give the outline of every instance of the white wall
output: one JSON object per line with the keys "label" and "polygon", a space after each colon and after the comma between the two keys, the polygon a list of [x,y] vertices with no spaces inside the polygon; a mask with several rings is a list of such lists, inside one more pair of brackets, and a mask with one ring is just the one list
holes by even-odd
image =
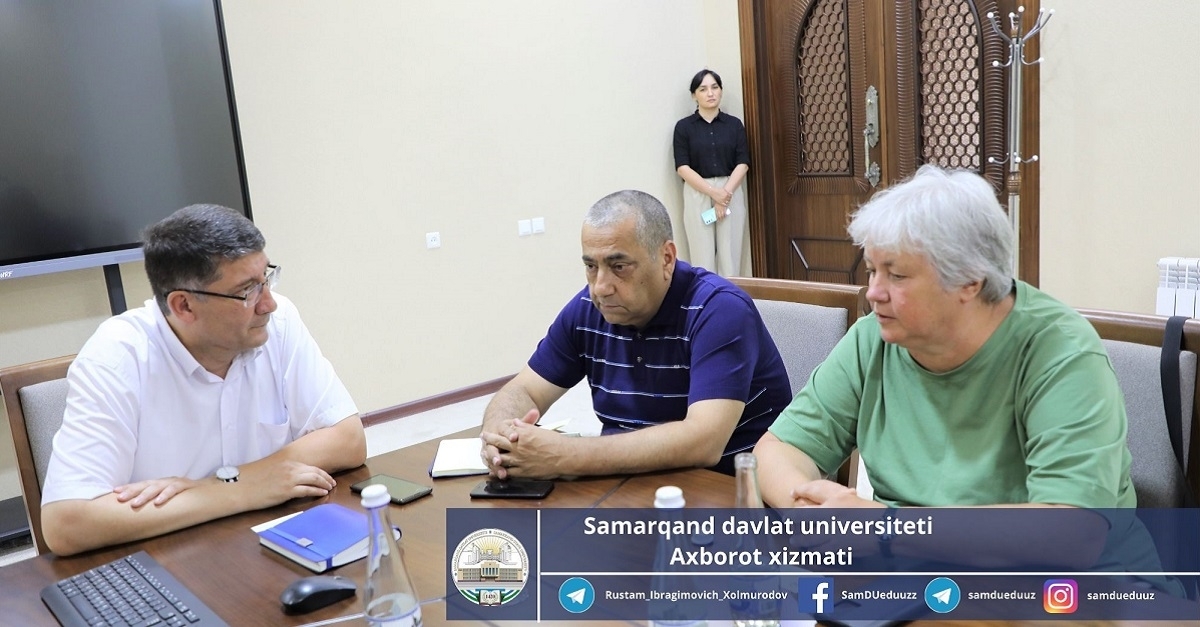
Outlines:
{"label": "white wall", "polygon": [[1200,39],[1200,4],[1192,0],[1157,0],[1138,4],[1113,0],[1043,0],[1043,5],[1057,11],[1042,35],[1041,102],[1041,287],[1074,306],[1154,313],[1157,259],[1167,256],[1200,256],[1200,208],[1195,184],[1200,170],[1200,120],[1196,114],[1200,90]]}
{"label": "white wall", "polygon": [[[583,211],[602,195],[629,187],[651,192],[675,210],[682,202],[670,152],[673,122],[694,110],[686,88],[692,75],[707,64],[725,79],[727,109],[742,116],[736,3],[728,0],[612,0],[585,2],[526,0],[520,2],[384,0],[354,2],[225,0],[223,8],[255,220],[267,235],[269,256],[286,268],[279,290],[296,301],[308,325],[364,412],[376,410],[514,373],[521,367],[560,307],[584,284],[578,238]],[[107,314],[102,272],[95,270],[0,283],[0,367],[75,352]],[[6,426],[0,428],[0,498],[20,494]],[[140,264],[123,269],[132,304],[148,296]],[[517,219],[545,217],[546,234],[517,238]],[[425,232],[440,231],[443,248],[426,250]]]}

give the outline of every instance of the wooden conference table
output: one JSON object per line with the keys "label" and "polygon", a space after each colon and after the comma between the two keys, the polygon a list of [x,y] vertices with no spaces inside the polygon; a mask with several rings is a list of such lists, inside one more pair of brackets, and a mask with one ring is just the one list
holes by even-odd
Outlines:
{"label": "wooden conference table", "polygon": [[[333,494],[320,499],[295,500],[270,509],[236,515],[166,535],[69,558],[42,555],[0,569],[0,625],[53,626],[58,624],[38,597],[45,585],[144,549],[228,623],[236,627],[300,625],[360,612],[365,559],[339,568],[335,571],[360,583],[360,595],[304,616],[283,615],[278,600],[279,593],[294,580],[313,573],[260,546],[250,526],[325,502],[335,502],[358,509],[358,496],[350,492],[349,486],[380,472],[428,484],[427,469],[438,447],[432,440],[369,459],[364,467],[336,475],[338,485]],[[467,624],[446,621],[446,565],[445,510],[452,507],[495,508],[520,507],[651,507],[655,490],[664,484],[681,486],[690,507],[732,507],[734,500],[733,478],[706,470],[683,470],[628,477],[590,478],[559,482],[545,501],[499,500],[471,501],[468,491],[482,479],[477,476],[433,480],[433,495],[390,510],[392,521],[403,529],[404,556],[423,604],[422,613],[426,626]],[[941,621],[936,625],[971,625],[979,622]],[[448,437],[473,437],[478,430],[469,430]],[[359,618],[338,625],[365,625]],[[1065,627],[1069,622],[1051,621],[1057,627]]]}
{"label": "wooden conference table", "polygon": [[[433,495],[402,506],[391,506],[391,521],[402,528],[405,558],[420,597],[425,601],[421,611],[426,626],[445,625],[446,568],[445,509],[453,507],[593,507],[617,490],[625,479],[610,477],[559,482],[546,501],[495,500],[471,501],[469,491],[481,480],[481,476],[429,479],[427,470],[438,446],[433,440],[368,459],[366,466],[336,475],[337,487],[331,495],[318,499],[298,499],[273,508],[232,516],[155,538],[67,558],[44,555],[0,568],[0,625],[53,626],[58,624],[38,597],[45,585],[144,549],[228,623],[236,627],[299,625],[361,612],[361,585],[365,576],[365,559],[334,570],[360,583],[360,595],[315,612],[299,616],[283,615],[278,599],[281,591],[297,578],[314,573],[260,546],[251,526],[325,502],[335,502],[359,510],[359,498],[348,486],[376,474],[387,474],[434,486]],[[479,431],[474,428],[448,437],[474,437]],[[363,625],[362,619],[338,624]],[[690,471],[698,475],[716,474],[708,471]],[[733,487],[728,477],[722,477],[730,491]]]}

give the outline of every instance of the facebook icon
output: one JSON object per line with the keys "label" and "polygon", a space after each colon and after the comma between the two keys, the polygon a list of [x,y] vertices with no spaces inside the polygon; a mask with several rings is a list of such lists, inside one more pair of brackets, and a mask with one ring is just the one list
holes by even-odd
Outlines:
{"label": "facebook icon", "polygon": [[833,603],[825,603],[834,599],[834,587],[832,578],[824,577],[799,577],[798,582],[798,592],[797,596],[800,612],[808,614],[824,614],[832,611]]}

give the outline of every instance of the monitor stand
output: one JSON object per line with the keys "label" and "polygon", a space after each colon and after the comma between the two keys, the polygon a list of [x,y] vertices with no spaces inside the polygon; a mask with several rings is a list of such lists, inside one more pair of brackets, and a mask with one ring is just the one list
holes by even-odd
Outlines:
{"label": "monitor stand", "polygon": [[127,310],[125,295],[119,265],[115,264],[103,265],[104,274],[112,316],[119,315]]}

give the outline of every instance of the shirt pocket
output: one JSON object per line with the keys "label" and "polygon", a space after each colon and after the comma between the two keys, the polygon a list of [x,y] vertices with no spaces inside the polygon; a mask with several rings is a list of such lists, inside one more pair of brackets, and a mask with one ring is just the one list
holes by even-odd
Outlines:
{"label": "shirt pocket", "polygon": [[280,403],[274,403],[267,406],[261,406],[257,412],[258,420],[255,426],[255,438],[259,455],[264,457],[274,453],[293,440],[288,412],[286,408]]}

